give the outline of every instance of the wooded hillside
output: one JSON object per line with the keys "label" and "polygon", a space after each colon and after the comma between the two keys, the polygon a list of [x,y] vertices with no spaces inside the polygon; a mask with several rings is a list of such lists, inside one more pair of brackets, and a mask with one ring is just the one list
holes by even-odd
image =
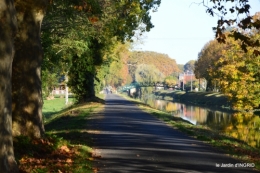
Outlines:
{"label": "wooded hillside", "polygon": [[180,71],[175,60],[170,58],[167,54],[163,54],[155,52],[149,51],[133,51],[127,60],[126,68],[129,68],[129,76],[130,74],[133,78],[136,69],[138,65],[142,64],[153,65],[161,72],[166,76],[168,76],[173,73],[175,72],[179,72]]}

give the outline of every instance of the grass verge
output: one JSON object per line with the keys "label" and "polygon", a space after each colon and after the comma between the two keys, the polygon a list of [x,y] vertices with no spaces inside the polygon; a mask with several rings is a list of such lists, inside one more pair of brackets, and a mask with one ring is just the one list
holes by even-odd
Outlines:
{"label": "grass verge", "polygon": [[168,125],[192,137],[204,142],[221,151],[239,160],[244,163],[255,163],[255,169],[260,170],[260,153],[259,149],[250,146],[244,142],[235,138],[230,137],[218,131],[214,131],[207,127],[199,125],[193,125],[187,121],[177,117],[173,117],[171,114],[157,110],[145,104],[140,101],[130,98],[124,95],[120,95],[133,102],[146,112],[165,122]]}
{"label": "grass verge", "polygon": [[[88,125],[87,120],[89,117],[99,113],[103,108],[103,104],[96,101],[77,105],[73,105],[64,109],[60,109],[56,106],[56,112],[49,114],[45,125],[46,132],[44,137],[40,139],[31,139],[24,136],[14,137],[14,146],[16,158],[19,166],[19,171],[22,173],[48,173],[52,172],[63,173],[65,172],[70,173],[86,173],[95,172],[91,165],[92,159],[92,148],[89,147],[91,143],[91,139],[87,129]],[[60,99],[49,100],[52,102],[51,106],[60,104]],[[46,107],[45,111],[52,108]]]}

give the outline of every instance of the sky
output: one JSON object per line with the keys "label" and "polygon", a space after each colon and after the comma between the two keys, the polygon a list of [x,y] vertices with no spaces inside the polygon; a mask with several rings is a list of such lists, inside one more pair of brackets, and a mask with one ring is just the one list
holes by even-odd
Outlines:
{"label": "sky", "polygon": [[[144,51],[152,51],[160,53],[167,54],[171,58],[176,60],[177,64],[184,64],[191,60],[197,60],[198,54],[205,44],[214,38],[214,33],[212,27],[216,26],[218,18],[217,17],[213,17],[206,13],[206,9],[204,6],[196,4],[203,0],[161,0],[161,4],[157,12],[151,13],[152,19],[152,23],[156,26],[149,32],[145,33],[142,37],[141,41],[135,44],[135,50]],[[249,0],[251,7],[250,14],[255,14],[255,12],[260,11],[260,0]]]}

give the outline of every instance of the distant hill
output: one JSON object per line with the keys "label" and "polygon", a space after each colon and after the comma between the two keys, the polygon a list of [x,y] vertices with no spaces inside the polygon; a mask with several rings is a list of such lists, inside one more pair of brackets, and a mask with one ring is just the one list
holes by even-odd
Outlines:
{"label": "distant hill", "polygon": [[175,72],[180,72],[180,70],[177,65],[175,60],[170,58],[167,54],[163,54],[155,52],[149,51],[133,51],[129,57],[128,56],[127,63],[130,75],[133,76],[137,66],[140,64],[144,64],[153,65],[158,69],[166,76],[168,76]]}

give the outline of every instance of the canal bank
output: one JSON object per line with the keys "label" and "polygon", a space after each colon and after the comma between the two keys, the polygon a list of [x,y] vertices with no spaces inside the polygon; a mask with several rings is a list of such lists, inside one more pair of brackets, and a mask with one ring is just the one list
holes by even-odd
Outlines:
{"label": "canal bank", "polygon": [[174,91],[167,91],[163,90],[165,91],[155,91],[154,94],[156,97],[156,99],[163,100],[179,102],[187,104],[197,105],[199,106],[208,107],[216,109],[224,110],[228,111],[232,111],[231,106],[231,104],[227,98],[222,94],[215,92],[194,92]]}

